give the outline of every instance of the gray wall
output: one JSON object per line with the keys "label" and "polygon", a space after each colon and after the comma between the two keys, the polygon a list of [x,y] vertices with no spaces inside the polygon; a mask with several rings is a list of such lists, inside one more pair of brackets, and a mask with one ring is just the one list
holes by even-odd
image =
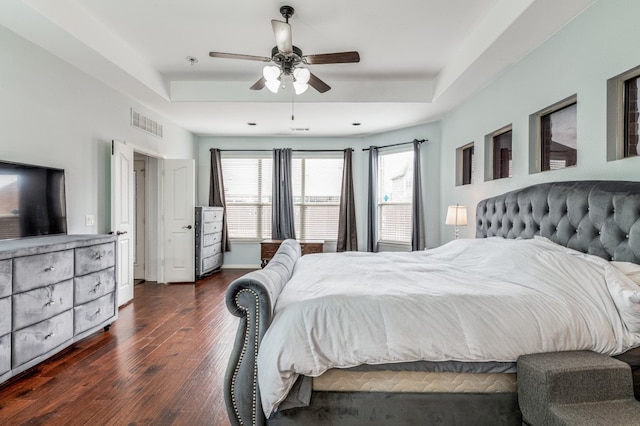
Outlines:
{"label": "gray wall", "polygon": [[[440,123],[432,123],[408,128],[377,135],[372,137],[318,138],[297,138],[293,137],[271,138],[223,137],[200,137],[198,152],[198,204],[207,206],[208,200],[210,157],[209,152],[210,148],[231,149],[263,149],[282,148],[305,149],[354,149],[353,164],[354,191],[356,196],[356,206],[359,249],[364,250],[366,242],[365,238],[367,191],[367,160],[368,152],[361,150],[371,145],[379,146],[421,139],[429,139],[422,146],[422,173],[425,204],[425,218],[427,226],[427,243],[430,248],[436,246],[440,243],[438,205],[440,194],[440,164]],[[225,254],[224,267],[254,267],[259,265],[259,241],[242,243],[232,241],[232,251]],[[335,242],[325,244],[325,251],[335,251]]]}
{"label": "gray wall", "polygon": [[[640,26],[637,21],[640,16],[640,3],[636,0],[600,0],[556,34],[508,70],[469,101],[442,120],[442,136],[441,215],[445,213],[447,205],[458,203],[468,206],[471,224],[460,229],[460,237],[472,237],[476,234],[473,219],[477,202],[483,198],[539,182],[567,180],[605,179],[640,180],[640,157],[608,162],[606,154],[606,80],[640,64]],[[577,125],[578,149],[578,166],[562,170],[529,174],[529,115],[574,94],[578,100]],[[484,136],[508,124],[513,124],[513,178],[484,182]],[[455,187],[455,148],[475,141],[476,168],[473,185]],[[442,243],[453,239],[454,228],[441,225]]]}
{"label": "gray wall", "polygon": [[[0,127],[2,134],[0,145],[0,160],[65,168],[69,233],[101,233],[110,231],[110,144],[113,139],[125,142],[156,157],[175,158],[194,158],[195,137],[189,132],[148,110],[143,106],[4,28],[0,26]],[[131,107],[164,125],[164,138],[160,139],[130,126],[130,111]],[[96,215],[96,226],[85,226],[85,215]]]}

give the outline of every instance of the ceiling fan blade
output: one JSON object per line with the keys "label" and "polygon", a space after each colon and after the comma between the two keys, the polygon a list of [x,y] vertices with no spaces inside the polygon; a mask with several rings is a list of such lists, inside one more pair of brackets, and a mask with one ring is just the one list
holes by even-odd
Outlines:
{"label": "ceiling fan blade", "polygon": [[320,93],[324,93],[331,89],[331,87],[312,73],[310,73],[310,77],[308,83],[308,84]]}
{"label": "ceiling fan blade", "polygon": [[271,58],[267,57],[250,55],[237,54],[218,52],[209,52],[209,56],[213,58],[224,58],[233,59],[250,60],[264,62],[270,62]]}
{"label": "ceiling fan blade", "polygon": [[263,77],[262,76],[259,80],[250,87],[250,90],[260,90],[264,88],[265,87],[266,79]]}
{"label": "ceiling fan blade", "polygon": [[280,52],[286,54],[290,54],[293,52],[292,37],[291,27],[288,23],[276,20],[272,20],[272,25],[275,37],[277,47]]}
{"label": "ceiling fan blade", "polygon": [[358,51],[349,51],[347,52],[342,52],[323,54],[307,55],[303,57],[304,62],[308,64],[325,64],[348,63],[356,63],[360,62],[360,57]]}

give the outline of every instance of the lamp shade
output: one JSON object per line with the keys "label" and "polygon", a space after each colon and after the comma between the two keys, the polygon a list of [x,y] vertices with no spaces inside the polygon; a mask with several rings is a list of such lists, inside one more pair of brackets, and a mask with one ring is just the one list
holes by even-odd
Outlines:
{"label": "lamp shade", "polygon": [[465,226],[467,225],[467,211],[466,206],[461,206],[457,204],[454,206],[449,206],[447,212],[445,223],[446,225]]}

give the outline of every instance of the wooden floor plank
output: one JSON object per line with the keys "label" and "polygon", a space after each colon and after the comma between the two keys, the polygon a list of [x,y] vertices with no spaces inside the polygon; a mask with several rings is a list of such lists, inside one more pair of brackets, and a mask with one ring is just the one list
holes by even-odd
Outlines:
{"label": "wooden floor plank", "polygon": [[136,286],[134,301],[119,309],[119,317],[108,332],[97,333],[75,344],[61,354],[35,367],[24,374],[0,386],[0,424],[21,425],[198,425],[228,426],[228,422],[222,391],[222,383],[238,320],[228,312],[224,300],[224,293],[228,284],[248,271],[225,269],[193,284],[164,285],[155,283],[144,283]]}

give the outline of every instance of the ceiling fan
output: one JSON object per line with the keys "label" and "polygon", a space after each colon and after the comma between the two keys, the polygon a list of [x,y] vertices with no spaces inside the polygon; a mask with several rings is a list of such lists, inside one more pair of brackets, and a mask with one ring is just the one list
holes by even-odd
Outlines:
{"label": "ceiling fan", "polygon": [[276,65],[265,66],[263,70],[263,76],[249,88],[253,90],[260,90],[266,87],[276,94],[280,85],[282,76],[292,76],[294,88],[297,94],[301,94],[310,86],[321,93],[327,92],[331,87],[308,70],[299,65],[312,65],[346,63],[356,63],[360,61],[359,53],[355,51],[308,55],[303,55],[302,50],[292,44],[292,34],[289,19],[294,13],[294,8],[290,6],[281,6],[280,11],[281,15],[285,18],[285,22],[275,20],[271,21],[277,45],[272,49],[271,57],[215,52],[210,52],[209,56],[215,58],[224,58],[271,62]]}

